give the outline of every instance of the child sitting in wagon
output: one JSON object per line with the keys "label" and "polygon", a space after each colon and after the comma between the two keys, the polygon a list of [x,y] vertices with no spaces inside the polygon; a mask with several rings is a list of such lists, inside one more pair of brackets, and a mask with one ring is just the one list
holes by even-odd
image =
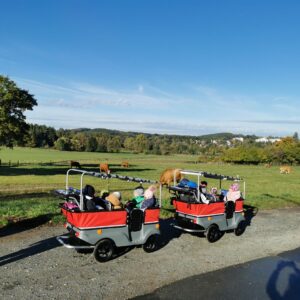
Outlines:
{"label": "child sitting in wagon", "polygon": [[134,189],[133,193],[134,197],[133,196],[132,200],[128,201],[125,206],[128,210],[132,210],[134,208],[146,209],[150,207],[154,207],[156,204],[156,198],[154,194],[156,191],[156,187],[152,184],[148,189],[144,190],[145,189],[141,186],[140,186]]}
{"label": "child sitting in wagon", "polygon": [[224,200],[225,200],[225,202],[229,201],[233,201],[234,202],[242,197],[239,187],[239,184],[237,183],[233,183],[230,187],[228,191]]}
{"label": "child sitting in wagon", "polygon": [[203,203],[208,204],[212,202],[217,202],[219,199],[218,194],[218,190],[216,187],[212,187],[209,194],[209,192],[207,192],[207,185],[208,187],[207,181],[201,181],[199,188],[200,193],[200,198]]}

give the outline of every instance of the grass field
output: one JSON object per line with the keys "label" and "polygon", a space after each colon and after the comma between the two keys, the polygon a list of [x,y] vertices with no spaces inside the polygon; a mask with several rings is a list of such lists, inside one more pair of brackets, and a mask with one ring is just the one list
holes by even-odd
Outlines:
{"label": "grass field", "polygon": [[[69,160],[79,161],[84,169],[95,171],[99,171],[98,167],[100,162],[109,162],[111,172],[119,174],[149,179],[158,180],[161,173],[164,169],[171,167],[194,170],[204,170],[210,172],[234,176],[238,175],[246,180],[246,203],[262,209],[269,209],[281,207],[291,207],[300,205],[299,191],[300,185],[299,179],[300,167],[296,166],[292,168],[292,173],[288,175],[279,174],[279,165],[268,168],[261,166],[253,166],[218,164],[194,164],[198,157],[190,155],[177,155],[163,156],[123,153],[60,152],[55,150],[23,148],[16,148],[12,149],[2,148],[0,152],[0,157],[2,164],[0,168],[0,226],[25,218],[35,218],[41,216],[46,216],[54,222],[61,220],[58,207],[59,200],[50,193],[55,189],[64,188],[65,184],[65,174],[69,167]],[[94,185],[98,193],[104,189],[121,191],[124,202],[132,197],[132,190],[138,184],[116,180],[103,180],[86,176],[86,183]],[[165,188],[163,194],[163,204],[162,217],[170,216],[169,193]],[[79,187],[79,179],[78,174],[70,177],[70,184],[75,187]],[[129,168],[123,168],[119,165],[126,159],[129,163]],[[214,180],[208,180],[209,186],[219,186],[218,182]],[[230,182],[224,182],[223,186],[227,188]]]}

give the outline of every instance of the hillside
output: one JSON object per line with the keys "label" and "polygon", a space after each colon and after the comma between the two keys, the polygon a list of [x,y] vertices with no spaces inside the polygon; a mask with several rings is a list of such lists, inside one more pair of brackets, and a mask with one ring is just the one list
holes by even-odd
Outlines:
{"label": "hillside", "polygon": [[[103,128],[96,128],[92,129],[88,128],[75,128],[77,129],[65,130],[74,133],[82,132],[80,133],[102,134],[114,135],[125,136],[129,136],[134,137],[140,134],[142,134],[147,137],[152,137],[156,136],[159,137],[163,137],[187,139],[199,139],[208,141],[213,140],[229,140],[235,137],[246,137],[245,135],[239,134],[235,134],[227,132],[218,133],[202,135],[199,136],[189,135],[155,134],[138,132],[126,131],[122,131]],[[256,138],[256,136],[254,135],[250,137]]]}

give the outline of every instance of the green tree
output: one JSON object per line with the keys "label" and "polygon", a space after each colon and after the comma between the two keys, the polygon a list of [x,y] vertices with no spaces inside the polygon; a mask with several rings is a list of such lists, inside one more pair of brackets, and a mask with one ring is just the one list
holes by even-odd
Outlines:
{"label": "green tree", "polygon": [[170,149],[169,144],[165,143],[163,143],[159,145],[160,153],[163,155],[169,155],[170,153]]}
{"label": "green tree", "polygon": [[263,154],[261,149],[257,147],[252,147],[240,146],[240,147],[228,149],[229,150],[225,150],[222,156],[222,160],[226,162],[229,162],[243,164],[258,164],[262,159]]}
{"label": "green tree", "polygon": [[26,118],[24,114],[25,110],[32,110],[37,103],[36,99],[29,92],[18,87],[15,82],[11,80],[7,77],[0,75],[0,145],[4,145],[8,147],[13,147],[15,142],[22,142],[26,135],[29,128],[29,125],[25,122]]}
{"label": "green tree", "polygon": [[62,151],[67,151],[71,150],[71,142],[69,138],[67,137],[61,136],[63,137],[58,138],[54,145],[55,149]]}
{"label": "green tree", "polygon": [[90,136],[88,139],[86,149],[86,151],[91,152],[95,152],[97,149],[98,145],[97,140],[94,136]]}
{"label": "green tree", "polygon": [[297,143],[299,141],[298,132],[295,132],[293,136],[293,138]]}
{"label": "green tree", "polygon": [[292,137],[284,137],[286,138],[282,138],[282,140],[276,143],[273,149],[274,153],[274,159],[278,161],[280,163],[286,163],[291,164],[300,160],[299,153],[299,142],[298,142]]}
{"label": "green tree", "polygon": [[115,136],[111,138],[110,138],[107,143],[107,148],[108,152],[120,152],[121,148],[122,144],[121,146],[121,141],[119,136]]}
{"label": "green tree", "polygon": [[51,127],[48,127],[44,125],[31,124],[29,125],[30,127],[28,132],[28,136],[26,139],[26,146],[33,147],[52,147],[57,139],[57,137],[55,129]]}
{"label": "green tree", "polygon": [[107,144],[108,138],[109,138],[107,134],[102,134],[98,135],[96,139],[97,139],[97,145],[98,143],[96,151],[99,152],[107,152]]}
{"label": "green tree", "polygon": [[127,137],[124,142],[124,145],[125,149],[130,150],[131,150],[131,151],[135,149],[135,139],[132,137]]}
{"label": "green tree", "polygon": [[148,150],[149,146],[148,140],[147,139],[145,135],[143,134],[138,134],[135,139],[135,150],[138,152],[146,152]]}
{"label": "green tree", "polygon": [[80,132],[78,132],[73,136],[71,140],[72,146],[72,150],[77,151],[85,151],[87,143],[87,137],[84,133]]}

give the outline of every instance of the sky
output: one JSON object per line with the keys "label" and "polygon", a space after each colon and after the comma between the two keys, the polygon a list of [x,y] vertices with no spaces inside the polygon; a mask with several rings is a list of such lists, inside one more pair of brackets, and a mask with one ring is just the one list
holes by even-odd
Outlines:
{"label": "sky", "polygon": [[28,122],[60,128],[102,128],[162,134],[198,135],[222,132],[230,132],[238,134],[255,134],[259,136],[279,136],[292,135],[300,129],[300,2],[289,0],[209,0],[80,0],[2,0],[0,14],[0,73],[15,81],[19,87],[27,90],[38,100],[38,106],[26,113]]}

